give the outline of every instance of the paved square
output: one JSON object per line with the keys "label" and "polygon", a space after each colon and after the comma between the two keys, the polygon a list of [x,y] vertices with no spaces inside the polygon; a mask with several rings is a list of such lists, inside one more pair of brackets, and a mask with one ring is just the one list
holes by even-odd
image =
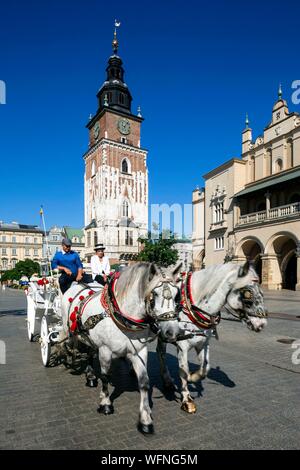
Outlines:
{"label": "paved square", "polygon": [[[7,289],[5,293],[0,292],[0,340],[5,340],[7,352],[7,364],[0,366],[0,449],[255,449],[300,449],[300,366],[292,363],[291,357],[294,350],[290,344],[277,342],[281,339],[300,339],[300,324],[298,317],[299,294],[293,293],[289,296],[267,293],[266,297],[273,312],[282,313],[285,304],[290,314],[287,319],[270,317],[268,327],[259,334],[253,333],[235,321],[223,320],[219,329],[220,341],[211,341],[211,370],[208,378],[196,387],[190,386],[198,407],[197,415],[189,415],[180,410],[179,393],[176,400],[164,396],[159,375],[158,362],[153,343],[149,355],[149,373],[151,382],[155,436],[145,437],[136,430],[139,402],[139,397],[135,379],[129,376],[127,364],[123,361],[117,361],[113,368],[111,391],[113,395],[115,414],[106,417],[97,413],[98,389],[85,388],[85,375],[78,375],[63,365],[44,369],[41,363],[39,343],[28,343],[27,337],[24,294]],[[168,346],[168,361],[173,377],[177,378],[177,363],[174,347]],[[191,363],[195,365],[195,358],[191,355]]]}

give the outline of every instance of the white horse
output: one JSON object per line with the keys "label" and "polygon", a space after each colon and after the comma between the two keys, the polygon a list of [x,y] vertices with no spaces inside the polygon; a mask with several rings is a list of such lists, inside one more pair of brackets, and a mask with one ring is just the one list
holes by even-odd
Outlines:
{"label": "white horse", "polygon": [[[196,412],[196,406],[188,391],[188,382],[195,382],[206,377],[210,368],[209,359],[209,340],[215,332],[215,327],[220,319],[220,312],[225,311],[236,317],[247,325],[252,331],[259,332],[267,323],[266,318],[267,314],[264,304],[262,291],[259,285],[259,279],[252,265],[247,262],[242,266],[232,263],[226,263],[222,265],[216,265],[189,274],[182,284],[182,302],[183,307],[179,315],[182,334],[181,340],[176,342],[178,354],[179,370],[182,386],[182,409],[190,413]],[[158,338],[157,350],[159,357],[162,378],[166,389],[174,389],[174,385],[166,364],[166,345],[163,339]],[[200,369],[191,375],[188,364],[188,352],[194,348],[200,364]]]}
{"label": "white horse", "polygon": [[98,411],[106,415],[113,413],[113,407],[110,399],[108,387],[108,375],[112,359],[124,357],[130,361],[136,374],[141,398],[138,428],[141,432],[146,434],[153,433],[152,417],[148,399],[149,381],[147,370],[147,344],[156,337],[159,331],[165,341],[174,342],[179,332],[179,327],[177,306],[179,291],[174,281],[181,266],[169,272],[156,267],[154,263],[137,263],[120,273],[119,277],[114,280],[109,289],[93,294],[90,289],[74,283],[63,296],[62,303],[62,317],[65,337],[71,334],[75,334],[79,340],[92,345],[98,352],[101,369],[101,378],[100,403]]}

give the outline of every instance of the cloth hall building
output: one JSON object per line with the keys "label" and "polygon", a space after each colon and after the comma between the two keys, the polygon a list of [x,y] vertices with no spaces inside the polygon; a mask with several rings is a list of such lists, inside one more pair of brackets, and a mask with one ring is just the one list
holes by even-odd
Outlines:
{"label": "cloth hall building", "polygon": [[253,260],[263,287],[276,290],[284,288],[300,291],[300,114],[290,111],[280,89],[278,99],[272,108],[272,118],[261,135],[254,139],[247,117],[246,126],[242,134],[242,158],[233,158],[204,175],[205,188],[193,191],[194,228],[193,233],[193,262],[195,269],[226,261],[242,263],[247,259]]}

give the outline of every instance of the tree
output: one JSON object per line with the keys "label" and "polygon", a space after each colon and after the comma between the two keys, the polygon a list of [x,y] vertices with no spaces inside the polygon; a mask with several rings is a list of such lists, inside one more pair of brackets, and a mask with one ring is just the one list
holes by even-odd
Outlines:
{"label": "tree", "polygon": [[154,262],[161,266],[166,267],[175,264],[178,259],[178,251],[172,246],[177,242],[172,233],[170,237],[165,237],[165,233],[160,233],[158,238],[153,239],[151,236],[151,232],[148,233],[148,238],[139,238],[139,242],[143,245],[143,249],[138,255],[136,259],[139,261],[143,261]]}
{"label": "tree", "polygon": [[19,261],[16,265],[14,269],[4,272],[4,273],[1,277],[1,281],[12,280],[21,280],[19,279],[23,276],[27,276],[29,278],[35,273],[40,274],[40,264],[29,259],[27,259],[23,261]]}

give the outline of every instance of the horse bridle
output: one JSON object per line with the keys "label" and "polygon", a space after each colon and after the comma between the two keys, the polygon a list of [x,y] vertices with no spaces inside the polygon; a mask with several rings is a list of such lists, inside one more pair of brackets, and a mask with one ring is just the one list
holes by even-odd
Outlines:
{"label": "horse bridle", "polygon": [[[257,312],[256,315],[249,315],[246,310],[253,305],[255,294],[254,289],[252,285],[247,285],[242,288],[238,289],[241,295],[241,301],[243,306],[243,310],[238,309],[238,313],[229,305],[226,297],[226,303],[223,308],[229,313],[240,320],[248,321],[250,316],[261,318],[267,317],[267,312]],[[253,279],[254,282],[259,282],[255,279]],[[227,296],[228,297],[231,292],[231,290]]]}
{"label": "horse bridle", "polygon": [[146,309],[148,316],[153,318],[157,322],[178,320],[179,312],[178,307],[175,311],[171,310],[160,315],[156,315],[153,311],[155,304],[155,290],[163,286],[163,298],[161,308],[167,301],[169,309],[170,302],[173,297],[171,292],[170,285],[176,288],[178,292],[174,300],[177,307],[178,302],[178,297],[180,297],[180,292],[177,286],[170,280],[165,279],[152,289],[150,294],[146,300]]}

